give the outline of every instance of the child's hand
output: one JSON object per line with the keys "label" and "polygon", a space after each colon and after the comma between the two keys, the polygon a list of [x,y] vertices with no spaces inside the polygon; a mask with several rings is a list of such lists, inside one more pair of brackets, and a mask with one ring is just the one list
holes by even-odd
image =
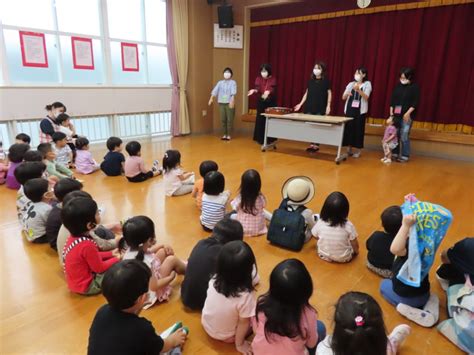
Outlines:
{"label": "child's hand", "polygon": [[172,271],[169,276],[166,277],[167,281],[167,284],[171,283],[176,277],[177,275],[175,271]]}
{"label": "child's hand", "polygon": [[112,249],[112,254],[115,258],[120,259],[121,259],[122,256],[118,248],[117,248],[113,250]]}
{"label": "child's hand", "polygon": [[110,225],[109,229],[115,234],[121,234],[122,232],[122,227],[121,223],[117,223]]}
{"label": "child's hand", "polygon": [[184,328],[180,328],[177,330],[166,339],[169,339],[171,343],[172,341],[173,347],[181,346],[185,343],[187,336],[186,332],[182,329]]}
{"label": "child's hand", "polygon": [[407,226],[410,227],[416,223],[416,215],[414,214],[408,214],[403,217],[403,221],[402,223]]}
{"label": "child's hand", "polygon": [[164,245],[163,248],[166,254],[166,256],[173,255],[174,255],[174,251],[172,247],[168,245]]}
{"label": "child's hand", "polygon": [[238,353],[249,355],[253,354],[250,342],[246,341],[245,341],[240,345],[236,345],[236,350],[240,352]]}

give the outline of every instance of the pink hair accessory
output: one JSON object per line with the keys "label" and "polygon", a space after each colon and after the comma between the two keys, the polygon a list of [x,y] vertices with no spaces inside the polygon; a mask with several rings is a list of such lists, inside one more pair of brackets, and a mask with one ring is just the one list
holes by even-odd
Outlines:
{"label": "pink hair accessory", "polygon": [[356,326],[363,326],[365,323],[364,318],[361,316],[357,316],[355,319]]}

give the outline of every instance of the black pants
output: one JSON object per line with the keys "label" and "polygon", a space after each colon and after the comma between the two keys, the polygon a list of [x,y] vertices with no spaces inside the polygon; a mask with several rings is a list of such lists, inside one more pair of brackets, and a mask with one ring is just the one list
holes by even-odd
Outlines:
{"label": "black pants", "polygon": [[365,126],[366,120],[366,114],[357,114],[353,116],[353,120],[346,122],[344,130],[343,146],[350,146],[359,149],[365,148],[364,147]]}
{"label": "black pants", "polygon": [[150,171],[146,173],[141,173],[133,177],[127,177],[128,181],[131,182],[137,183],[145,181],[153,177],[154,175],[152,171]]}
{"label": "black pants", "polygon": [[[271,107],[276,107],[276,100],[273,98],[269,98],[266,100],[262,100],[260,97],[257,102],[257,110],[255,126],[254,131],[253,140],[261,144],[265,143],[264,142],[265,131],[266,125],[266,118],[263,114],[266,108]],[[267,137],[267,144],[273,143],[276,139]]]}
{"label": "black pants", "polygon": [[32,243],[38,244],[42,244],[47,243],[49,242],[46,235],[44,235],[40,237],[33,240]]}
{"label": "black pants", "polygon": [[449,264],[442,264],[437,271],[437,275],[441,278],[449,281],[449,286],[455,285],[458,284],[464,284],[465,282],[465,278],[464,274],[460,271],[457,270],[453,265]]}

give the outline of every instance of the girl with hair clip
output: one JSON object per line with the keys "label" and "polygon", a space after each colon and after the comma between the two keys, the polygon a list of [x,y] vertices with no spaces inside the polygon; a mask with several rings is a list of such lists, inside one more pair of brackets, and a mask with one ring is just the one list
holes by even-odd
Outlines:
{"label": "girl with hair clip", "polygon": [[177,150],[167,150],[163,158],[163,178],[165,186],[165,190],[166,196],[180,196],[191,193],[193,191],[195,179],[193,172],[183,172],[181,165],[181,153]]}
{"label": "girl with hair clip", "polygon": [[146,308],[150,307],[157,301],[161,302],[168,300],[172,290],[170,284],[175,278],[177,274],[184,275],[186,268],[186,264],[174,254],[173,250],[170,246],[162,244],[156,244],[155,226],[153,222],[149,217],[143,216],[136,216],[127,220],[123,226],[123,239],[120,241],[119,248],[125,251],[122,259],[136,259],[144,262],[151,269],[153,277],[150,278],[149,293],[149,304]]}
{"label": "girl with hair clip", "polygon": [[405,338],[411,333],[411,328],[405,324],[397,325],[387,338],[386,329],[381,308],[374,298],[365,293],[357,292],[348,292],[340,297],[337,303],[334,318],[334,334],[328,336],[317,346],[316,355],[396,355]]}
{"label": "girl with hair clip", "polygon": [[60,102],[55,102],[50,105],[46,105],[47,116],[40,122],[40,132],[39,137],[40,143],[48,143],[52,142],[52,136],[55,132],[61,130],[58,124],[55,119],[61,114],[66,112],[66,108],[64,104]]}

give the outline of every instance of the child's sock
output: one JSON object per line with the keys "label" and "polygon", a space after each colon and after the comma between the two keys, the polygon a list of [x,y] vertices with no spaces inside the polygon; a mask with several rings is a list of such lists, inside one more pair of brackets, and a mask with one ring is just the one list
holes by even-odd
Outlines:
{"label": "child's sock", "polygon": [[405,324],[401,324],[401,325],[396,326],[392,331],[388,337],[390,342],[394,347],[396,352],[399,349],[404,341],[408,336],[411,332],[411,328],[410,326]]}
{"label": "child's sock", "polygon": [[[438,320],[439,312],[439,300],[436,295],[430,295],[430,298],[426,305],[424,309],[419,309],[402,303],[398,304],[396,308],[398,312],[414,322],[424,327],[431,327],[436,324]],[[433,313],[429,312],[432,311]]]}

